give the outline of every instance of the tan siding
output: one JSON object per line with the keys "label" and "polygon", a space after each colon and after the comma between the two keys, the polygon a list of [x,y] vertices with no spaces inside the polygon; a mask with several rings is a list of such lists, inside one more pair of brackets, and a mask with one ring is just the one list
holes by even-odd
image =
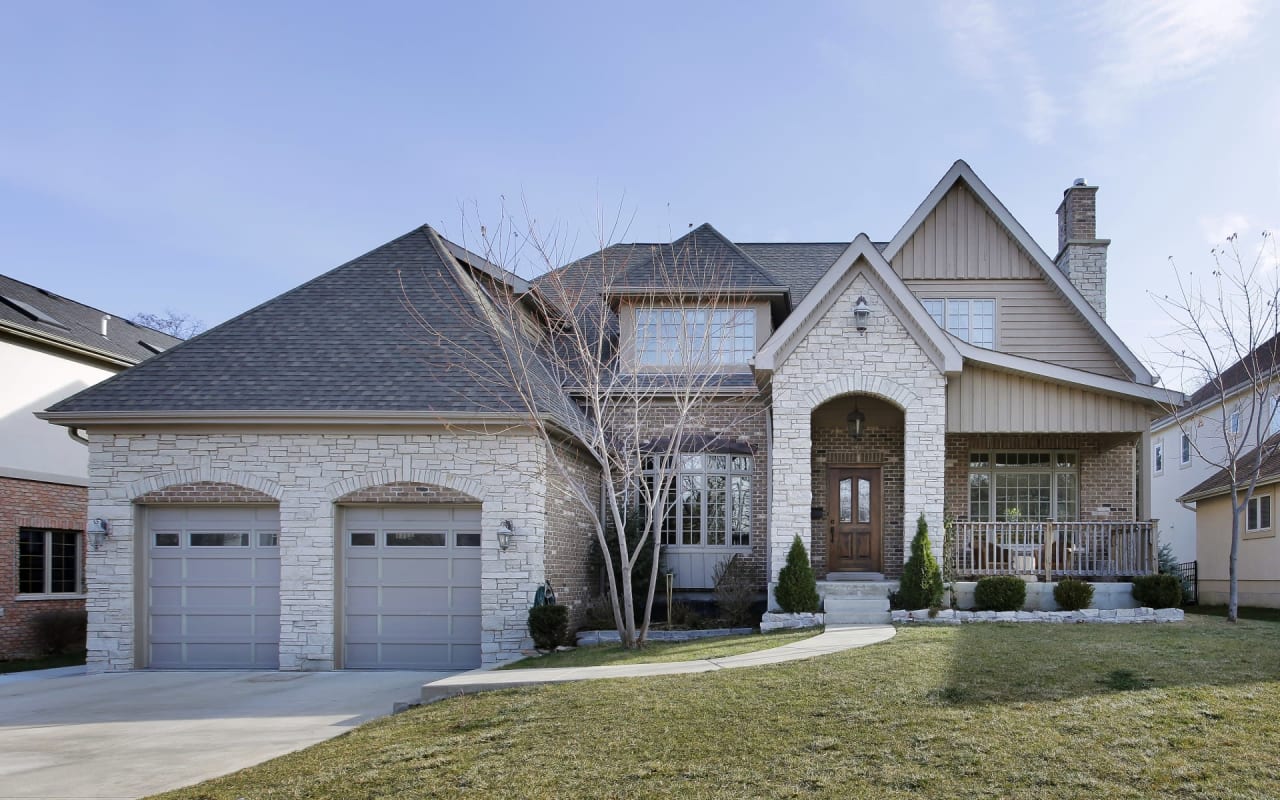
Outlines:
{"label": "tan siding", "polygon": [[992,278],[1011,279],[1040,277],[1040,270],[1010,236],[1006,230],[986,209],[969,189],[958,183],[942,200],[892,260],[893,269],[904,279],[975,279]]}
{"label": "tan siding", "polygon": [[952,433],[980,432],[999,433],[1107,433],[1144,431],[1160,409],[1113,396],[1006,373],[967,366],[961,375],[950,380],[947,389],[947,432]]}
{"label": "tan siding", "polygon": [[996,350],[1117,378],[1129,377],[1094,328],[1081,318],[1062,296],[1042,278],[1031,279],[973,280],[931,280],[913,279],[906,282],[918,298],[996,298]]}

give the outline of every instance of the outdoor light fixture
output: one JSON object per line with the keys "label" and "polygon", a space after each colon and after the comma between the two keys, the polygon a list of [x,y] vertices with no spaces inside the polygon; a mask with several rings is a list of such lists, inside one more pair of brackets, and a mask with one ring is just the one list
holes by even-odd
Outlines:
{"label": "outdoor light fixture", "polygon": [[504,520],[499,528],[497,532],[498,545],[501,550],[505,551],[510,547],[514,533],[514,528],[511,520]]}
{"label": "outdoor light fixture", "polygon": [[848,433],[851,438],[856,439],[860,439],[864,431],[866,416],[860,411],[855,402],[855,409],[849,413],[846,420]]}
{"label": "outdoor light fixture", "polygon": [[865,334],[870,316],[870,310],[864,296],[860,296],[857,300],[853,312],[854,321],[857,332]]}
{"label": "outdoor light fixture", "polygon": [[95,518],[88,521],[86,531],[89,536],[93,549],[97,550],[102,548],[105,542],[106,538],[110,536],[110,528],[109,524],[105,519],[99,518]]}

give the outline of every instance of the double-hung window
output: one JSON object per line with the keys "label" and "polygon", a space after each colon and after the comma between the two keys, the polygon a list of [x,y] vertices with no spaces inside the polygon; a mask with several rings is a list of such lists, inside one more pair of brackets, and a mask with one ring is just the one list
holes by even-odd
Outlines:
{"label": "double-hung window", "polygon": [[1189,434],[1183,433],[1180,440],[1180,464],[1185,466],[1191,464],[1191,457],[1192,449]]}
{"label": "double-hung window", "polygon": [[995,301],[991,299],[940,299],[934,298],[921,301],[927,311],[937,324],[949,333],[976,346],[993,349],[995,340]]}
{"label": "double-hung window", "polygon": [[676,457],[673,473],[657,469],[658,458],[650,458],[646,464],[645,478],[651,497],[657,480],[666,477],[669,488],[662,534],[664,545],[678,547],[716,546],[749,547],[751,543],[751,480],[752,460],[749,456],[729,454],[685,454]]}
{"label": "double-hung window", "polygon": [[969,475],[969,518],[973,521],[1075,521],[1079,515],[1078,454],[1068,451],[1024,452],[971,452]]}
{"label": "double-hung window", "polygon": [[18,594],[75,594],[82,591],[81,570],[81,544],[83,537],[81,531],[65,530],[48,530],[23,528],[19,530],[18,547]]}
{"label": "double-hung window", "polygon": [[640,307],[635,310],[637,362],[643,366],[726,365],[746,365],[753,356],[755,351],[755,310],[748,308],[726,308],[722,309],[663,307]]}
{"label": "double-hung window", "polygon": [[1155,474],[1162,474],[1164,467],[1164,450],[1162,441],[1154,444],[1153,453],[1153,465]]}
{"label": "double-hung window", "polygon": [[1246,530],[1250,532],[1269,530],[1272,526],[1271,519],[1271,495],[1267,494],[1250,498],[1247,508],[1247,519]]}

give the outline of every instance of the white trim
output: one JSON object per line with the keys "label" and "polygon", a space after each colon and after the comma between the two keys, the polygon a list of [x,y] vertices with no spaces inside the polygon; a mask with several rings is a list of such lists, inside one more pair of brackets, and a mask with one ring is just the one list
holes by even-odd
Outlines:
{"label": "white trim", "polygon": [[757,370],[772,372],[838,299],[841,289],[864,269],[854,269],[860,257],[871,267],[866,273],[883,288],[882,299],[897,306],[899,320],[913,337],[931,345],[926,352],[939,370],[947,374],[958,374],[962,368],[962,360],[951,339],[937,325],[918,300],[864,233],[859,233],[836,261],[830,266],[804,300],[761,347],[755,358],[754,365]]}
{"label": "white trim", "polygon": [[69,486],[86,487],[90,484],[86,476],[75,476],[64,474],[25,470],[12,467],[0,466],[0,478],[5,478]]}
{"label": "white trim", "polygon": [[1041,379],[1074,385],[1102,392],[1139,399],[1163,405],[1179,405],[1183,399],[1182,394],[1171,390],[1106,376],[975,346],[962,341],[955,337],[950,337],[964,359],[987,366],[1018,373]]}
{"label": "white trim", "polygon": [[1135,382],[1150,385],[1154,380],[1151,374],[1137,357],[1124,343],[1016,219],[981,180],[966,162],[958,159],[946,174],[888,244],[883,253],[884,260],[891,261],[957,181],[963,180],[968,187],[1008,231],[1050,281],[1084,319],[1091,325],[1134,376]]}
{"label": "white trim", "polygon": [[[1271,531],[1274,523],[1273,517],[1274,511],[1271,492],[1263,492],[1251,497],[1246,505],[1246,521],[1245,532],[1254,534]],[[1258,522],[1261,522],[1262,499],[1267,501],[1267,526],[1249,527],[1249,505],[1256,504],[1256,511],[1254,515]]]}

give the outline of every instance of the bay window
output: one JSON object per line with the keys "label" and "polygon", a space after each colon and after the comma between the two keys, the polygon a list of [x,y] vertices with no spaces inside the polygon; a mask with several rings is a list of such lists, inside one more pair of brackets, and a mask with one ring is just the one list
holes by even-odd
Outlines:
{"label": "bay window", "polygon": [[[732,454],[685,454],[676,457],[674,472],[664,477],[671,478],[662,533],[663,545],[675,547],[749,547],[751,543],[751,480],[752,460],[749,456]],[[644,477],[652,495],[652,486],[663,476],[658,468],[658,458],[648,459]]]}
{"label": "bay window", "polygon": [[755,353],[755,310],[750,308],[722,309],[666,307],[640,307],[635,310],[635,337],[637,362],[643,366],[726,365],[746,365]]}

